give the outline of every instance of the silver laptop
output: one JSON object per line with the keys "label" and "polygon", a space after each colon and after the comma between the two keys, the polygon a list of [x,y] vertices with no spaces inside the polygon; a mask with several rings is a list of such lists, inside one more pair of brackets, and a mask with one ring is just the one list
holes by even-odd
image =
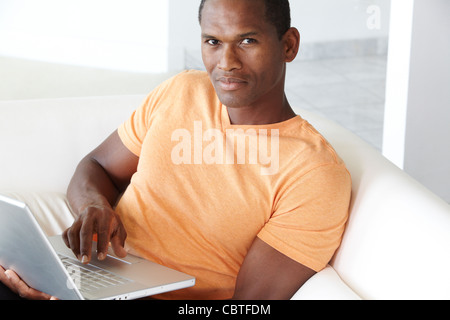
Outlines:
{"label": "silver laptop", "polygon": [[[111,250],[104,261],[98,261],[94,252],[90,264],[84,265],[77,260],[71,250],[66,247],[61,236],[47,238],[37,221],[26,204],[0,195],[0,264],[3,268],[15,271],[30,286],[40,291],[50,294],[63,300],[77,300],[82,299],[91,300],[134,299],[150,296],[166,292],[190,287],[195,285],[195,278],[191,276],[132,255],[122,258],[115,257]],[[93,244],[93,252],[97,245]]]}

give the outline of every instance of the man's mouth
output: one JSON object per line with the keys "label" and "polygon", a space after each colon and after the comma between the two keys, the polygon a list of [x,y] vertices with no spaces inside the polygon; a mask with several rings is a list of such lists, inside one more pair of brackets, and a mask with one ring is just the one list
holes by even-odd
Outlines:
{"label": "man's mouth", "polygon": [[247,85],[247,81],[244,80],[239,78],[229,77],[218,77],[217,80],[218,85],[222,90],[227,91],[234,91],[240,89],[246,85]]}

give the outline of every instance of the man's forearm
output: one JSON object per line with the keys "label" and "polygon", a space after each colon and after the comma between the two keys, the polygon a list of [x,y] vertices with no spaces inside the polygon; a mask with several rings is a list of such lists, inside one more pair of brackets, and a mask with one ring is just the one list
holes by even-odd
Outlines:
{"label": "man's forearm", "polygon": [[103,168],[94,158],[88,156],[80,162],[70,183],[67,192],[68,201],[74,213],[79,215],[88,207],[113,207],[115,204],[120,194],[119,191]]}

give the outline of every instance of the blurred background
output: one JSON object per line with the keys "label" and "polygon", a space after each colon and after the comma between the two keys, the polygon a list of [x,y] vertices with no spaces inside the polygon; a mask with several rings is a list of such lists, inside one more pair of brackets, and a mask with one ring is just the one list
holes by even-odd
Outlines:
{"label": "blurred background", "polygon": [[[197,20],[199,0],[0,0],[0,71],[3,75],[0,81],[0,100],[96,95],[147,93],[168,73],[175,73],[185,69],[203,69],[200,51],[200,28]],[[292,14],[292,24],[300,30],[302,37],[301,51],[296,61],[289,66],[287,93],[292,105],[321,112],[344,124],[381,150],[387,49],[388,45],[390,0],[292,0],[291,4]]]}
{"label": "blurred background", "polygon": [[[450,61],[450,0],[291,0],[292,25],[298,28],[302,37],[301,50],[297,59],[288,66],[286,94],[299,114],[304,109],[319,113],[340,123],[371,144],[397,165],[408,172],[450,202],[450,148],[447,141],[450,136],[448,123],[450,119]],[[131,94],[146,94],[167,77],[185,69],[203,69],[200,51],[200,29],[197,19],[200,0],[0,0],[0,100],[34,99]],[[436,145],[440,146],[440,153],[436,155]]]}

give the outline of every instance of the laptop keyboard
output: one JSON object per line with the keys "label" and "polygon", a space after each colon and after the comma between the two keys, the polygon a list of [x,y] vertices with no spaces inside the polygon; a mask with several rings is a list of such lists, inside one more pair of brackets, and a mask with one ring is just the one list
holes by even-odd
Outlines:
{"label": "laptop keyboard", "polygon": [[132,281],[125,278],[117,275],[113,273],[97,267],[92,265],[86,266],[82,266],[72,259],[64,256],[60,256],[60,258],[74,282],[78,289],[82,292],[88,292],[109,287],[124,284]]}

